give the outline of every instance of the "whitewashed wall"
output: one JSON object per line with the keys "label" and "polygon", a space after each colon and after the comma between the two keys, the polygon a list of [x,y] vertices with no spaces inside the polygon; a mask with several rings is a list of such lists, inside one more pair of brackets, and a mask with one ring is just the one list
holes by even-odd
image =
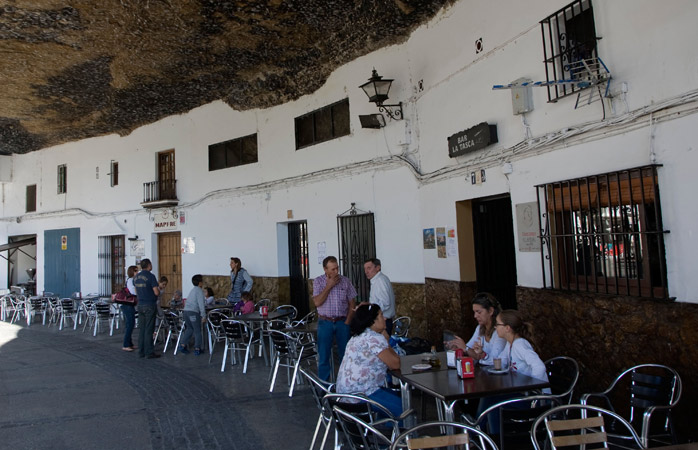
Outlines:
{"label": "whitewashed wall", "polygon": [[[530,150],[518,145],[527,138],[521,116],[512,115],[510,91],[491,91],[492,84],[504,84],[518,78],[545,79],[539,21],[567,3],[559,0],[459,1],[414,33],[406,43],[381,49],[337,69],[317,92],[276,108],[238,112],[219,101],[138,129],[128,136],[103,136],[12,157],[11,181],[2,182],[0,237],[37,233],[37,248],[43,249],[43,230],[78,226],[81,230],[82,291],[97,291],[97,236],[117,234],[146,238],[146,256],[154,255],[156,239],[148,213],[140,207],[143,183],[156,180],[156,153],[175,148],[177,192],[187,222],[179,227],[183,237],[196,238],[196,253],[182,255],[184,286],[194,273],[227,274],[229,256],[239,256],[252,275],[286,276],[284,229],[288,210],[293,210],[293,220],[307,220],[310,243],[311,278],[321,273],[316,243],[326,242],[328,254],[337,254],[336,216],[355,202],[358,209],[376,213],[377,251],[386,273],[396,282],[422,282],[425,277],[459,280],[458,257],[437,258],[435,250],[422,250],[421,229],[456,225],[455,202],[510,192],[513,204],[535,201],[535,184],[638,166],[651,162],[650,152],[663,167],[660,172],[664,224],[671,232],[666,241],[670,293],[683,301],[697,302],[698,281],[689,275],[695,246],[698,209],[692,197],[697,185],[691,170],[696,167],[694,99],[689,102],[680,97],[695,95],[698,88],[698,59],[692,45],[697,39],[698,2],[688,0],[659,3],[649,0],[594,1],[599,53],[614,75],[611,90],[615,99],[607,104],[604,123],[600,102],[575,110],[573,97],[549,105],[545,89],[533,89],[535,110],[524,117],[533,139]],[[351,113],[351,135],[296,151],[293,118],[347,97]],[[375,66],[383,77],[395,78],[389,102],[404,102],[405,121],[391,122],[382,130],[362,130],[357,115],[377,112],[359,88]],[[260,158],[257,164],[208,172],[208,145],[257,132]],[[484,151],[449,159],[445,138],[484,121],[498,125],[499,142]],[[517,253],[518,282],[524,286],[541,286],[539,254]],[[24,214],[26,184],[38,184],[37,214]],[[56,194],[56,165],[68,163],[68,195]],[[656,113],[653,123],[639,110],[665,103],[675,105],[674,114]],[[470,185],[469,172],[485,168],[488,180],[482,185]],[[110,161],[119,161],[119,186],[109,187]],[[543,145],[535,140],[563,133],[568,136],[554,145]],[[43,251],[37,254],[39,290],[42,286]],[[506,177],[501,170],[503,162],[512,162],[514,172]],[[6,265],[0,264],[0,287],[6,281]],[[7,158],[2,158],[0,174],[7,179]],[[476,55],[475,40],[483,39],[484,51]],[[435,176],[443,168],[454,169],[449,175]],[[628,94],[621,93],[621,83],[627,83]],[[574,135],[581,126],[592,131]],[[403,155],[415,168],[394,156]]]}

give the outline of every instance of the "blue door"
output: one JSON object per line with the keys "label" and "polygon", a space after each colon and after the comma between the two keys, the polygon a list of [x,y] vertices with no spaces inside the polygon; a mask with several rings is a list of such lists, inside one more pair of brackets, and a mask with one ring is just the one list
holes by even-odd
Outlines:
{"label": "blue door", "polygon": [[49,230],[44,231],[44,290],[55,294],[61,297],[68,297],[74,292],[80,292],[80,228],[72,228],[71,229]]}

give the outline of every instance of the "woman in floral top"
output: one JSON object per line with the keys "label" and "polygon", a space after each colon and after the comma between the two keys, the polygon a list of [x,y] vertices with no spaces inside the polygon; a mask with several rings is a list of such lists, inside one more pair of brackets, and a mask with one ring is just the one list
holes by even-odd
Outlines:
{"label": "woman in floral top", "polygon": [[394,416],[399,416],[402,412],[402,406],[400,397],[389,390],[382,387],[386,378],[387,369],[400,369],[400,358],[389,344],[389,337],[385,329],[385,320],[379,306],[372,304],[362,304],[356,310],[351,323],[351,331],[353,336],[349,341],[339,370],[336,387],[338,393],[345,393],[362,394],[381,404],[391,411]]}

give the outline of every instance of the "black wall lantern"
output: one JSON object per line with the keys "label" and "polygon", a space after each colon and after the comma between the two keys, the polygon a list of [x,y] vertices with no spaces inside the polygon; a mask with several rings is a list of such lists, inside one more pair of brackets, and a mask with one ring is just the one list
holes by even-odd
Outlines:
{"label": "black wall lantern", "polygon": [[366,82],[359,87],[365,92],[369,99],[369,102],[375,103],[378,107],[380,111],[385,113],[393,120],[400,120],[403,118],[402,103],[394,104],[384,104],[383,102],[387,100],[389,91],[393,80],[391,79],[385,79],[377,73],[375,67],[372,72],[372,77]]}

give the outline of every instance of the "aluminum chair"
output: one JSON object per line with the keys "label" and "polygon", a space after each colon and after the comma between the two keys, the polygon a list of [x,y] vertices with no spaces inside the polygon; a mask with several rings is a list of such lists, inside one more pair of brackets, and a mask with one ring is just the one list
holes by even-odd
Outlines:
{"label": "aluminum chair", "polygon": [[552,408],[561,404],[560,398],[553,395],[536,395],[505,400],[486,408],[476,419],[468,416],[463,416],[463,422],[480,430],[486,431],[488,417],[491,413],[498,414],[500,419],[500,425],[499,430],[489,430],[491,434],[499,434],[499,450],[510,449],[523,449],[532,448],[530,432],[532,423],[543,413]]}
{"label": "aluminum chair", "polygon": [[220,322],[223,320],[229,319],[228,310],[215,309],[207,312],[207,330],[209,342],[209,364],[211,362],[213,351],[217,342],[225,342],[225,334]]}
{"label": "aluminum chair", "polygon": [[365,447],[361,436],[365,431],[362,424],[354,421],[350,422],[345,421],[345,415],[338,414],[339,410],[374,428],[385,432],[384,436],[388,439],[388,444],[394,440],[400,433],[399,423],[414,412],[410,409],[397,417],[393,416],[389,410],[379,403],[365,396],[358,394],[344,394],[330,393],[323,396],[323,405],[326,411],[330,411],[336,431],[335,438],[335,447],[337,449],[339,437],[352,449],[369,448],[379,448],[372,445]]}
{"label": "aluminum chair", "polygon": [[42,316],[42,323],[45,324],[46,314],[47,311],[46,306],[46,301],[40,296],[31,296],[26,302],[26,314],[27,324],[29,327],[38,313]]}
{"label": "aluminum chair", "polygon": [[298,320],[294,320],[291,322],[291,326],[295,328],[295,327],[307,325],[313,322],[317,319],[317,311],[313,310],[300,319]]}
{"label": "aluminum chair", "polygon": [[162,353],[165,354],[171,340],[175,338],[174,354],[176,355],[184,326],[182,318],[178,312],[170,311],[165,311],[162,320],[167,330],[167,334],[165,338],[165,345]]}
{"label": "aluminum chair", "polygon": [[615,379],[605,391],[598,393],[588,393],[581,396],[580,402],[585,405],[601,402],[603,406],[614,412],[619,409],[624,410],[623,405],[614,404],[615,400],[619,398],[627,399],[629,403],[629,416],[626,420],[639,430],[643,445],[649,446],[650,440],[668,444],[659,438],[668,438],[671,444],[677,444],[677,439],[671,414],[671,410],[676,406],[680,399],[682,391],[682,381],[677,371],[667,366],[658,364],[641,364],[625,370],[619,375]]}
{"label": "aluminum chair", "polygon": [[363,450],[387,448],[391,445],[391,440],[382,433],[379,429],[355,416],[345,411],[339,407],[335,405],[334,412],[337,422],[341,428],[341,431],[350,449],[355,450]]}
{"label": "aluminum chair", "polygon": [[221,366],[221,372],[225,371],[225,365],[229,350],[231,353],[231,365],[237,364],[237,353],[245,350],[243,373],[246,373],[248,362],[250,358],[250,351],[253,334],[248,325],[244,322],[232,319],[221,320],[220,324],[225,336],[225,349]]}
{"label": "aluminum chair", "polygon": [[58,304],[59,310],[58,309],[59,315],[58,319],[59,323],[59,330],[62,330],[66,323],[67,319],[71,319],[73,321],[73,325],[74,329],[77,319],[77,310],[75,306],[74,300],[70,298],[61,298]]}
{"label": "aluminum chair", "polygon": [[455,422],[437,421],[420,424],[402,433],[395,439],[390,447],[390,450],[405,449],[429,449],[438,448],[461,449],[484,450],[497,450],[497,446],[493,440],[486,434],[480,430],[471,426]]}
{"label": "aluminum chair", "polygon": [[559,356],[545,361],[546,370],[551,387],[552,394],[560,399],[560,404],[571,404],[573,393],[579,378],[579,367],[577,362],[572,358],[565,356]]}
{"label": "aluminum chair", "polygon": [[297,317],[298,313],[297,309],[295,306],[291,305],[280,305],[273,311],[278,312],[283,312],[290,311],[290,315],[286,316],[285,319],[289,323],[293,321]]}
{"label": "aluminum chair", "polygon": [[94,312],[95,310],[94,323],[93,336],[96,336],[99,329],[100,323],[105,322],[111,324],[112,320],[111,319],[112,315],[111,304],[104,302],[94,302]]}
{"label": "aluminum chair", "polygon": [[411,323],[410,317],[406,316],[401,316],[393,320],[393,329],[392,336],[401,337],[407,337]]}
{"label": "aluminum chair", "polygon": [[[531,428],[531,439],[536,450],[575,447],[579,449],[594,448],[633,448],[646,449],[632,425],[619,415],[614,412],[596,406],[571,404],[559,406],[549,410],[536,419]],[[540,433],[538,428],[544,428],[548,433]]]}
{"label": "aluminum chair", "polygon": [[[288,381],[290,385],[289,393],[289,397],[292,397],[294,388],[297,380],[299,367],[302,362],[317,361],[317,353],[314,343],[297,336],[294,336],[284,331],[273,329],[268,329],[274,347],[273,370],[273,374],[270,386],[269,392],[273,392],[274,387],[279,367],[282,366],[287,368]],[[293,368],[293,377],[290,376],[290,369]]]}
{"label": "aluminum chair", "polygon": [[330,410],[326,410],[323,401],[324,396],[334,392],[335,387],[334,383],[329,383],[318,378],[316,374],[308,370],[302,368],[298,370],[304,378],[305,377],[310,386],[313,397],[320,412],[309,450],[313,450],[318,437],[321,425],[325,427],[322,441],[319,450],[324,449],[326,441],[332,422],[332,414]]}

